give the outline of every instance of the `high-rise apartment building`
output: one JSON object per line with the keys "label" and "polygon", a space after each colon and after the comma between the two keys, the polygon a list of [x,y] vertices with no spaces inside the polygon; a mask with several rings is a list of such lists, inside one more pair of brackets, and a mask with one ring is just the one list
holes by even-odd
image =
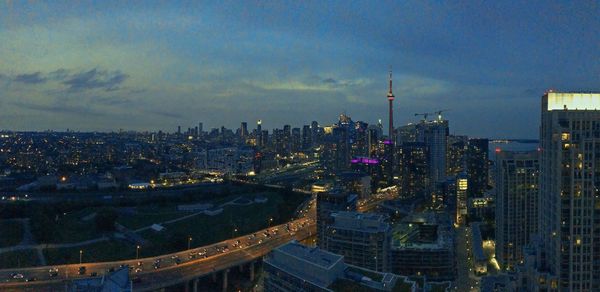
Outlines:
{"label": "high-rise apartment building", "polygon": [[547,92],[542,98],[540,137],[540,155],[539,230],[540,238],[535,257],[536,264],[526,263],[527,275],[524,289],[531,291],[600,291],[600,192],[598,188],[600,182],[600,93],[569,93]]}
{"label": "high-rise apartment building", "polygon": [[430,186],[430,181],[428,161],[428,149],[424,143],[414,142],[406,142],[401,144],[398,150],[400,163],[400,175],[399,194],[401,198],[413,198],[426,196]]}
{"label": "high-rise apartment building", "polygon": [[474,139],[468,139],[468,141],[465,160],[467,175],[469,183],[469,198],[482,197],[486,191],[488,186],[488,175],[489,159],[488,157],[489,143],[488,139]]}
{"label": "high-rise apartment building", "polygon": [[[496,210],[495,215],[496,231],[496,258],[502,269],[511,270],[524,259],[523,248],[530,243],[533,234],[537,233],[539,177],[539,151],[516,152],[506,151],[499,151],[496,155],[495,179],[496,183]],[[473,185],[469,179],[469,188]]]}
{"label": "high-rise apartment building", "polygon": [[426,120],[421,121],[416,127],[417,133],[417,142],[425,143],[429,151],[429,159],[428,163],[430,168],[431,182],[434,184],[446,182],[446,163],[447,139],[449,131],[448,120],[438,119],[430,121]]}

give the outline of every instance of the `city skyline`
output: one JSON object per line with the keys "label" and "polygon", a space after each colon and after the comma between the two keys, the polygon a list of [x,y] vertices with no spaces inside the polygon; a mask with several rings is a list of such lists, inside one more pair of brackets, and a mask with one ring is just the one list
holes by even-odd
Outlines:
{"label": "city skyline", "polygon": [[515,4],[442,4],[420,3],[395,4],[339,3],[334,5],[277,3],[209,5],[104,2],[100,4],[62,2],[30,4],[4,2],[0,7],[0,39],[12,40],[0,43],[0,105],[5,111],[0,117],[0,129],[19,130],[160,130],[172,131],[179,125],[185,127],[203,122],[207,128],[223,126],[235,129],[241,121],[253,122],[261,119],[266,130],[288,124],[300,127],[314,120],[327,125],[343,112],[356,119],[373,123],[386,117],[387,67],[392,64],[394,71],[396,126],[418,121],[414,114],[449,108],[453,132],[484,137],[537,138],[539,123],[539,97],[550,87],[560,91],[590,91],[598,87],[599,63],[588,61],[597,59],[598,27],[598,4],[541,3]]}

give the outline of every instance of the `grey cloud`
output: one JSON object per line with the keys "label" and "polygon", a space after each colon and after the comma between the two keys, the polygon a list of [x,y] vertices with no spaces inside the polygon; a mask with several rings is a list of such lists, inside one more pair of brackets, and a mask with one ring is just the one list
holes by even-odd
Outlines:
{"label": "grey cloud", "polygon": [[339,82],[336,79],[332,78],[327,78],[322,80],[323,83],[332,84],[336,84]]}
{"label": "grey cloud", "polygon": [[95,89],[103,89],[107,91],[113,91],[119,89],[121,84],[130,76],[118,70],[116,71],[108,71],[95,69],[84,72],[71,75],[64,81],[62,83],[67,86],[70,91],[77,91]]}
{"label": "grey cloud", "polygon": [[62,68],[49,73],[48,74],[48,78],[55,80],[65,80],[68,76],[69,78],[69,71],[63,68]]}
{"label": "grey cloud", "polygon": [[14,81],[29,84],[36,84],[43,83],[47,81],[47,78],[43,76],[44,75],[40,72],[34,72],[36,73],[26,74],[22,74],[15,76]]}

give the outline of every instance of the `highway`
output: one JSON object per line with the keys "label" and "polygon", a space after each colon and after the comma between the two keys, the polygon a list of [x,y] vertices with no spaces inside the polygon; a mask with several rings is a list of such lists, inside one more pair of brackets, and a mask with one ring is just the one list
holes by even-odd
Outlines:
{"label": "highway", "polygon": [[[96,277],[106,273],[111,269],[115,269],[122,265],[129,265],[131,277],[135,279],[134,287],[135,291],[146,291],[174,285],[179,283],[250,262],[265,255],[274,248],[293,239],[302,240],[316,233],[316,224],[312,218],[302,218],[287,223],[275,226],[250,234],[231,239],[207,246],[169,254],[139,259],[111,262],[88,263],[16,269],[8,269],[0,270],[0,291],[38,291],[42,290],[53,291],[52,287],[59,289],[64,289],[65,282],[77,278],[91,277],[94,272]],[[49,271],[54,268],[58,269],[58,273],[54,276],[50,275]],[[79,275],[79,268],[85,265],[85,271],[84,275]],[[18,279],[14,279],[12,275],[23,275]],[[33,281],[26,281],[29,279],[36,279]]]}

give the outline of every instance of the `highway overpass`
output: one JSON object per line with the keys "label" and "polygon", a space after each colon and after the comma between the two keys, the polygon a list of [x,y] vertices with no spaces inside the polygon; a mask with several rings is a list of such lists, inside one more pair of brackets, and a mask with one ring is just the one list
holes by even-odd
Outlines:
{"label": "highway overpass", "polygon": [[[227,274],[231,268],[247,266],[250,279],[254,278],[254,261],[262,257],[278,246],[294,239],[303,240],[316,233],[316,225],[313,219],[307,218],[301,218],[288,223],[275,226],[253,233],[207,246],[196,248],[175,253],[145,258],[111,262],[88,263],[53,266],[0,270],[0,291],[64,291],[66,285],[73,279],[91,277],[92,272],[100,277],[112,268],[117,268],[121,265],[129,265],[131,268],[130,277],[135,280],[133,285],[134,291],[150,291],[184,283],[188,289],[191,285],[193,291],[197,290],[198,279],[210,275],[216,280],[217,273],[222,273],[224,292],[228,285]],[[51,276],[49,272],[50,268],[58,268],[57,276]],[[78,275],[80,266],[86,266],[85,275]],[[23,279],[13,279],[14,274],[23,274]],[[160,258],[160,267],[154,269],[154,263]],[[35,278],[31,283],[24,280]]]}

